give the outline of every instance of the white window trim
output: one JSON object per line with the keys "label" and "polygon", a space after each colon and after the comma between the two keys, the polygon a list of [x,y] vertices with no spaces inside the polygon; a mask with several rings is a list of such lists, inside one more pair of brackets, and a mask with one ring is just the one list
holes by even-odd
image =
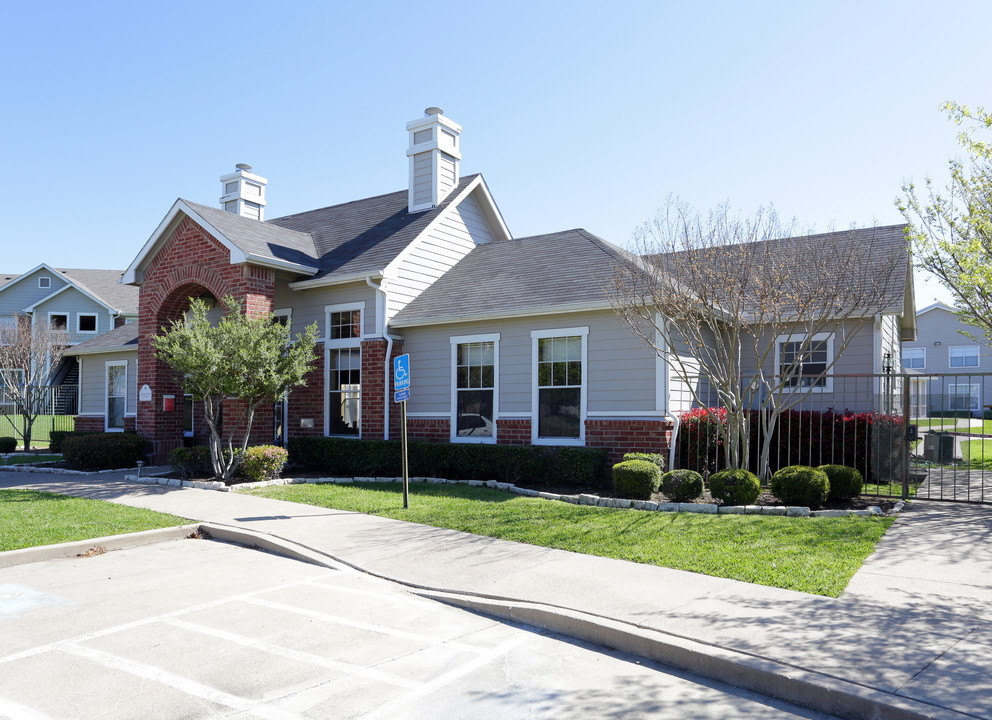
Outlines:
{"label": "white window trim", "polygon": [[[963,346],[950,346],[948,349],[948,367],[952,372],[957,369],[962,368],[976,368],[980,367],[980,348],[976,345],[965,345]],[[954,356],[954,351],[968,351],[966,352],[961,352],[959,356],[965,358],[974,355],[975,361],[975,365],[964,364],[959,366],[954,366],[951,361]]]}
{"label": "white window trim", "polygon": [[[98,313],[77,313],[77,323],[76,332],[79,334],[98,334]],[[94,329],[85,331],[81,329],[81,319],[84,317],[92,317],[94,321]]]}
{"label": "white window trim", "polygon": [[[835,360],[834,353],[834,332],[824,332],[809,336],[808,346],[826,340],[827,344],[827,359],[826,364],[830,369],[823,379],[823,386],[806,387],[798,386],[784,386],[780,389],[785,392],[833,393],[833,381],[832,364]],[[804,334],[792,334],[776,336],[775,347],[774,370],[777,383],[783,381],[780,374],[781,362],[781,344],[788,342],[802,342],[808,337]]]}
{"label": "white window trim", "polygon": [[109,402],[110,398],[109,393],[110,388],[109,383],[109,370],[111,366],[124,367],[124,410],[122,414],[122,418],[127,417],[128,401],[127,403],[128,387],[128,362],[125,360],[117,361],[106,361],[104,373],[104,410],[105,432],[123,432],[125,427],[115,428],[109,427]]}
{"label": "white window trim", "polygon": [[[956,389],[960,387],[968,388],[968,393],[969,401],[974,400],[975,404],[973,407],[969,406],[968,411],[973,412],[977,412],[982,410],[982,383],[978,382],[958,382],[954,383],[948,382],[946,386],[946,392],[947,396],[956,395],[964,395],[964,393],[957,393]],[[949,408],[952,410],[965,410],[962,408]]]}
{"label": "white window trim", "polygon": [[[366,304],[363,300],[359,302],[329,305],[324,306],[324,399],[324,419],[323,436],[328,437],[340,437],[358,439],[362,438],[364,422],[361,413],[361,398],[359,408],[359,431],[357,435],[331,435],[329,431],[330,419],[329,387],[330,383],[330,350],[358,347],[361,351],[361,342],[365,338]],[[330,322],[331,314],[337,312],[344,312],[360,310],[359,337],[330,340]],[[361,377],[360,387],[365,384],[364,373]],[[364,391],[360,390],[360,397]],[[362,362],[360,353],[360,363]]]}
{"label": "white window trim", "polygon": [[281,309],[272,310],[272,314],[275,318],[279,318],[286,317],[286,327],[291,330],[292,314],[292,308],[285,308]]}
{"label": "white window trim", "polygon": [[52,329],[52,316],[64,316],[66,321],[65,324],[65,331],[68,332],[69,330],[69,320],[71,316],[71,312],[59,311],[48,311],[48,327]]}
{"label": "white window trim", "polygon": [[[500,359],[499,355],[500,333],[450,336],[451,350],[451,379],[450,392],[451,396],[450,433],[450,443],[497,444],[499,409],[499,375]],[[457,435],[457,347],[461,344],[491,342],[494,346],[493,410],[494,434],[490,437],[461,437]]]}
{"label": "white window trim", "polygon": [[[531,441],[533,445],[580,446],[585,445],[588,392],[588,342],[589,326],[564,328],[544,330],[535,330],[531,332],[532,344],[531,372],[532,380],[531,415]],[[579,438],[543,438],[538,435],[539,427],[538,341],[543,338],[581,336],[582,381],[580,388],[580,405]]]}
{"label": "white window trim", "polygon": [[[46,275],[38,276],[38,289],[52,289],[52,278]],[[42,283],[47,280],[47,285]]]}
{"label": "white window trim", "polygon": [[[917,348],[902,348],[901,354],[902,354],[903,369],[907,369],[922,370],[926,369],[926,347],[921,347]],[[907,355],[907,353],[921,353],[923,362],[922,366],[918,368],[913,367],[906,364],[906,360],[910,359]]]}

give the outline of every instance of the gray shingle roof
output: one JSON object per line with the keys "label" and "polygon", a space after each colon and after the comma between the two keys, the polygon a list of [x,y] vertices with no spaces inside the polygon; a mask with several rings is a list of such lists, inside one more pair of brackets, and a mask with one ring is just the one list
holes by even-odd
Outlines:
{"label": "gray shingle roof", "polygon": [[[138,313],[138,300],[139,288],[132,286],[122,285],[119,281],[123,274],[122,270],[53,268],[58,272],[64,275],[75,284],[93,295],[108,305],[123,313],[134,314]],[[17,279],[21,275],[10,273],[0,273],[0,289]]]}
{"label": "gray shingle roof", "polygon": [[264,225],[273,225],[313,237],[315,253],[320,259],[320,271],[315,278],[375,273],[381,271],[441,213],[478,175],[464,176],[438,208],[416,213],[408,213],[408,191],[404,190],[266,221]]}
{"label": "gray shingle roof", "polygon": [[65,353],[69,355],[97,353],[122,349],[129,349],[138,350],[138,332],[139,326],[137,322],[133,322],[97,336],[71,347]]}
{"label": "gray shingle roof", "polygon": [[630,261],[633,256],[581,228],[544,235],[491,242],[477,247],[395,316],[392,324],[398,325],[451,321],[560,306],[600,304],[609,307],[604,290],[609,284],[618,263]]}

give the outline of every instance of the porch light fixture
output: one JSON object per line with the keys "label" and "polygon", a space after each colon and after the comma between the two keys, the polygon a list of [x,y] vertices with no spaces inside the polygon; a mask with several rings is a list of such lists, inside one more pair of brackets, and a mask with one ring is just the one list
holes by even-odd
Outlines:
{"label": "porch light fixture", "polygon": [[883,356],[883,372],[890,375],[893,369],[892,362],[892,352],[885,352]]}

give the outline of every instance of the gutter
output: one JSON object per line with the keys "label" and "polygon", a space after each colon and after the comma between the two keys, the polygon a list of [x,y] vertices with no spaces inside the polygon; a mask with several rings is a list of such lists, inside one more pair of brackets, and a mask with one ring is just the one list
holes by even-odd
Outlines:
{"label": "gutter", "polygon": [[394,340],[402,340],[401,336],[395,336],[387,332],[385,318],[388,301],[387,290],[382,286],[386,283],[384,277],[378,286],[372,280],[372,276],[368,275],[364,278],[367,285],[382,295],[382,311],[377,313],[377,324],[381,334],[387,341],[386,357],[384,363],[385,388],[384,407],[384,440],[390,440],[390,406],[389,389],[391,385],[392,377],[391,356]]}

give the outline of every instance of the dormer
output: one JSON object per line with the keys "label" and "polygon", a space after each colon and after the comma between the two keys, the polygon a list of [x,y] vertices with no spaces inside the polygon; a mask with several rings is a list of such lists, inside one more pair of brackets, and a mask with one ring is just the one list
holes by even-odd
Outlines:
{"label": "dormer", "polygon": [[428,107],[423,118],[408,122],[406,126],[409,136],[409,146],[407,153],[409,160],[409,193],[408,208],[410,212],[422,211],[438,206],[459,183],[460,141],[461,126],[445,117],[439,107]]}
{"label": "dormer", "polygon": [[241,163],[236,165],[236,171],[220,177],[222,187],[221,208],[240,216],[262,221],[264,220],[265,194],[266,179],[251,173],[251,165]]}

